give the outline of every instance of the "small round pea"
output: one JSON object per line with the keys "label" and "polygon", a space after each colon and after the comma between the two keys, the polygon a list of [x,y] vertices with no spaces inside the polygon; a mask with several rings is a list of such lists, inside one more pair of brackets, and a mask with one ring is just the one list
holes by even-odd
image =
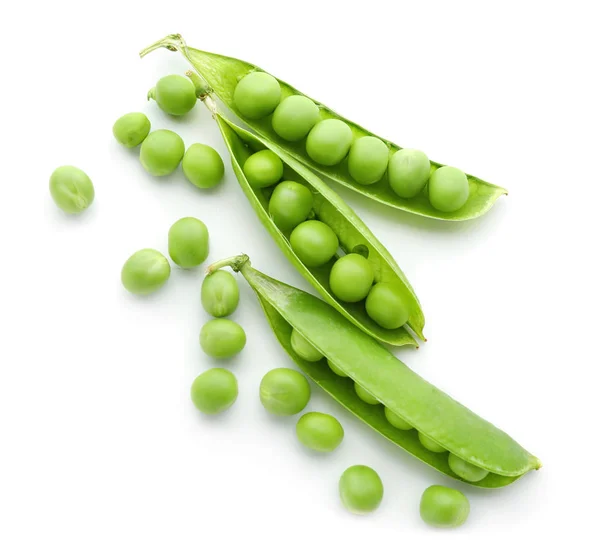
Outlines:
{"label": "small round pea", "polygon": [[336,418],[328,414],[317,412],[310,412],[303,415],[298,421],[296,427],[296,433],[299,440],[305,447],[320,452],[330,452],[336,449],[342,441],[344,436],[344,431],[342,426]]}
{"label": "small round pea", "polygon": [[347,155],[353,140],[352,132],[349,126],[343,121],[336,119],[326,119],[316,124],[309,133],[306,142],[306,149],[309,156],[313,161],[326,166],[332,166],[342,161]]}
{"label": "small round pea", "polygon": [[170,115],[179,116],[186,114],[195,106],[197,100],[195,87],[191,81],[186,77],[178,75],[169,75],[159,79],[155,87],[148,92],[148,99],[154,99],[162,110]]}
{"label": "small round pea", "polygon": [[323,358],[323,354],[316,349],[312,344],[295,329],[293,329],[291,336],[291,344],[293,351],[306,361],[315,362],[320,360]]}
{"label": "small round pea", "polygon": [[390,159],[388,170],[388,177],[390,186],[397,195],[404,198],[412,198],[422,191],[429,178],[430,172],[430,162],[425,153],[421,151],[413,149],[403,149],[394,153]]}
{"label": "small round pea", "polygon": [[195,143],[190,146],[185,153],[182,162],[182,170],[187,179],[195,186],[199,188],[211,188],[216,186],[222,180],[224,173],[224,164],[222,158],[215,149],[207,145],[199,143]]}
{"label": "small round pea", "polygon": [[365,298],[369,292],[373,283],[374,277],[372,266],[366,258],[358,254],[352,253],[342,257],[335,262],[330,272],[329,282],[331,291],[339,299],[345,302],[358,302]]}
{"label": "small round pea", "polygon": [[419,432],[418,437],[422,445],[427,449],[435,453],[442,453],[447,450],[432,439],[425,435]]}
{"label": "small round pea", "polygon": [[309,220],[299,224],[292,232],[290,238],[290,243],[294,252],[307,267],[316,267],[321,266],[328,262],[336,253],[339,245],[338,238],[332,229],[326,224],[317,220]]}
{"label": "small round pea", "polygon": [[407,422],[402,418],[392,411],[387,407],[384,407],[384,413],[386,418],[390,424],[398,429],[407,431],[412,429],[413,427]]}
{"label": "small round pea", "polygon": [[246,343],[246,335],[242,327],[234,321],[227,319],[220,318],[213,319],[204,324],[200,333],[200,343],[201,347],[206,354],[215,358],[229,358],[240,352],[244,347]]}
{"label": "small round pea", "polygon": [[282,138],[289,141],[297,141],[305,137],[319,119],[319,110],[317,106],[313,101],[306,97],[301,95],[291,95],[283,100],[276,108],[272,120],[272,126],[276,133]]}
{"label": "small round pea", "polygon": [[366,310],[369,317],[382,327],[388,329],[395,329],[400,327],[408,321],[409,317],[409,311],[401,292],[393,284],[381,282],[374,285],[369,292],[365,304]]}
{"label": "small round pea", "polygon": [[283,416],[297,414],[305,408],[310,398],[311,391],[309,383],[303,375],[296,371],[288,368],[277,368],[268,372],[261,380],[259,394],[261,402],[265,409],[272,414]]}
{"label": "small round pea", "polygon": [[380,180],[383,176],[388,166],[389,154],[389,150],[383,141],[378,138],[370,136],[366,136],[358,139],[354,142],[350,148],[348,159],[348,170],[351,176],[359,183],[363,185],[370,185]]}
{"label": "small round pea", "polygon": [[438,169],[431,174],[428,185],[428,193],[429,199],[433,207],[443,212],[452,212],[461,208],[466,202],[469,196],[469,186],[467,177],[462,171],[454,167],[449,166],[445,166]]}
{"label": "small round pea", "polygon": [[178,134],[169,130],[162,129],[150,133],[142,143],[140,151],[140,160],[144,168],[153,176],[163,176],[171,174],[178,166],[184,156],[185,148],[184,142]]}
{"label": "small round pea", "polygon": [[199,375],[194,381],[191,388],[191,398],[197,409],[206,414],[217,414],[231,407],[236,400],[238,395],[238,383],[233,373],[226,369],[220,368],[212,368]]}
{"label": "small round pea", "polygon": [[71,166],[60,166],[50,175],[49,186],[51,196],[55,203],[60,209],[69,214],[78,214],[82,212],[92,204],[95,196],[95,192],[92,181],[87,174],[77,167]]}
{"label": "small round pea", "polygon": [[169,278],[171,269],[168,261],[165,256],[158,251],[153,249],[143,249],[133,254],[125,263],[121,272],[121,278],[123,286],[131,293],[139,295],[147,295],[154,292],[164,285]]}
{"label": "small round pea", "polygon": [[379,506],[383,498],[383,485],[380,477],[372,468],[362,465],[355,465],[345,470],[340,479],[339,484],[339,490],[342,503],[350,512],[357,514],[365,514],[376,510]]}
{"label": "small round pea", "polygon": [[450,452],[448,459],[448,463],[451,470],[461,478],[470,482],[477,482],[484,479],[489,473],[489,471],[472,464],[451,453]]}
{"label": "small round pea", "polygon": [[294,228],[308,217],[313,207],[313,196],[309,188],[299,183],[292,181],[283,181],[276,186],[269,201],[269,213],[278,228],[284,232],[288,232]]}
{"label": "small round pea", "polygon": [[145,114],[138,112],[133,112],[124,115],[118,119],[113,126],[113,135],[118,142],[126,147],[131,148],[138,146],[148,136],[151,127],[151,123]]}
{"label": "small round pea", "polygon": [[243,171],[250,185],[254,188],[263,188],[271,186],[280,181],[283,174],[283,164],[280,158],[271,150],[265,149],[252,154],[246,161],[243,166]]}
{"label": "small round pea", "polygon": [[263,72],[253,72],[243,77],[238,83],[235,89],[233,99],[235,105],[242,115],[248,118],[257,119],[267,116],[276,108],[280,101],[281,93],[281,89],[278,81],[272,76]]}
{"label": "small round pea", "polygon": [[213,316],[218,318],[227,316],[234,312],[238,305],[239,301],[239,289],[237,281],[233,275],[226,271],[222,270],[218,270],[204,278],[201,289],[201,299],[202,305],[206,312]]}
{"label": "small round pea", "polygon": [[468,500],[462,492],[454,489],[438,485],[434,485],[427,488],[423,494],[420,503],[420,514],[423,521],[432,526],[442,528],[452,528],[460,526],[467,520],[470,510],[470,505]]}
{"label": "small round pea", "polygon": [[348,375],[338,367],[329,359],[327,359],[327,363],[330,369],[337,375],[341,377],[348,377]]}
{"label": "small round pea", "polygon": [[178,265],[183,268],[192,268],[198,266],[207,258],[209,251],[209,233],[207,227],[200,219],[190,217],[180,219],[173,224],[169,230],[168,235],[168,242],[169,254],[172,260]]}
{"label": "small round pea", "polygon": [[355,391],[358,397],[364,402],[371,405],[376,405],[380,402],[370,393],[357,383],[355,381],[354,385]]}

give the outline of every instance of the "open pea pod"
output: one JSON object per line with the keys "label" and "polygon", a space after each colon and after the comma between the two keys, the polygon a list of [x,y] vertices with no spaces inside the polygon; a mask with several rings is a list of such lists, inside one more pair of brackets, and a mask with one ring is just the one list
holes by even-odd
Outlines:
{"label": "open pea pod", "polygon": [[[306,152],[304,139],[293,142],[286,141],[275,132],[271,124],[271,116],[253,120],[248,119],[241,114],[234,102],[234,90],[239,80],[249,73],[263,70],[255,65],[230,57],[206,52],[188,47],[180,35],[174,34],[156,42],[141,52],[142,56],[160,47],[164,47],[172,51],[179,51],[192,65],[226,106],[248,125],[261,135],[304,164],[317,170],[328,178],[363,195],[386,205],[412,213],[440,220],[461,221],[475,218],[486,213],[500,196],[507,194],[507,190],[468,174],[469,194],[467,202],[458,210],[451,212],[443,212],[436,209],[430,204],[427,194],[422,192],[413,198],[401,198],[390,188],[386,173],[377,183],[366,186],[359,183],[350,175],[346,159],[333,166],[322,165],[312,160]],[[321,103],[313,100],[319,108],[320,119],[336,118],[344,121],[351,129],[354,140],[366,136],[376,136],[365,129],[339,115]],[[291,95],[301,95],[309,97],[279,79],[282,100]],[[380,138],[387,146],[391,155],[402,148],[390,141]],[[431,172],[443,165],[431,162]]]}
{"label": "open pea pod", "polygon": [[[252,268],[246,254],[214,263],[208,270],[209,274],[221,267],[228,266],[242,274],[257,295],[273,330],[282,346],[312,380],[341,404],[382,435],[432,467],[449,476],[480,487],[495,488],[506,486],[529,471],[541,467],[541,462],[506,434],[420,377],[400,361],[383,346],[347,320],[328,304],[306,292],[280,282]],[[469,463],[487,471],[487,476],[479,481],[462,480],[448,466],[448,453],[433,453],[421,444],[417,432],[422,433],[449,452]],[[296,330],[348,377],[340,377],[329,368],[326,361],[310,362],[303,360],[293,351],[290,340],[292,329]],[[387,421],[383,405],[416,429],[400,431]],[[370,405],[362,401],[356,394],[353,381],[360,385],[382,404]]]}

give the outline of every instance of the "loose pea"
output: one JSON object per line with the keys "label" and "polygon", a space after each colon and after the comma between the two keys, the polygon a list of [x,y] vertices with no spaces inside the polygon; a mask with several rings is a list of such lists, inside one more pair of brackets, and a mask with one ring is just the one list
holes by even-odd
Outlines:
{"label": "loose pea", "polygon": [[428,189],[429,200],[435,209],[445,212],[452,212],[461,208],[466,202],[469,196],[469,186],[467,177],[462,171],[454,167],[446,166],[438,169],[432,173],[429,180]]}
{"label": "loose pea", "polygon": [[331,415],[318,412],[310,412],[303,415],[298,421],[296,427],[296,433],[299,440],[303,445],[310,449],[321,452],[330,452],[337,448],[343,440],[344,434],[343,428],[339,421]]}
{"label": "loose pea", "polygon": [[224,317],[234,312],[238,305],[239,301],[239,289],[237,281],[233,275],[226,271],[222,270],[217,271],[205,277],[201,289],[201,299],[202,305],[206,312],[215,317]]}
{"label": "loose pea", "polygon": [[207,227],[201,220],[191,217],[186,217],[179,220],[172,225],[168,234],[168,242],[169,254],[172,260],[178,265],[183,268],[192,268],[198,266],[207,258],[209,251],[209,235]]}
{"label": "loose pea", "polygon": [[229,358],[240,352],[244,347],[246,343],[246,336],[242,327],[235,322],[228,319],[217,318],[209,321],[203,325],[200,335],[200,344],[204,352],[208,355],[215,358]]}
{"label": "loose pea", "polygon": [[454,473],[463,479],[472,482],[477,482],[484,479],[489,473],[489,471],[472,464],[451,453],[450,452],[448,459],[449,467]]}
{"label": "loose pea", "polygon": [[413,149],[403,149],[394,153],[390,159],[388,170],[388,177],[390,186],[397,195],[404,198],[412,198],[421,192],[426,184],[430,174],[430,162],[425,153],[421,151]]}
{"label": "loose pea", "polygon": [[191,398],[197,409],[206,414],[217,414],[231,407],[236,400],[238,395],[238,383],[233,373],[226,369],[220,368],[212,368],[199,375],[194,381],[191,388]]}
{"label": "loose pea", "polygon": [[172,131],[163,129],[151,132],[142,143],[140,151],[140,160],[144,168],[153,176],[163,176],[168,175],[176,169],[184,156],[185,148],[184,142],[179,135]]}
{"label": "loose pea", "polygon": [[402,418],[392,411],[386,406],[384,409],[385,416],[389,423],[393,426],[401,430],[411,430],[413,427],[407,422]]}
{"label": "loose pea", "polygon": [[308,98],[300,95],[293,95],[284,99],[277,107],[273,115],[272,122],[273,128],[278,135],[284,139],[290,141],[296,141],[305,137],[319,119],[319,110],[316,104]]}
{"label": "loose pea", "polygon": [[320,352],[295,329],[293,329],[291,336],[291,344],[293,351],[306,361],[315,362],[321,360],[324,355]]}
{"label": "loose pea", "polygon": [[149,134],[151,126],[149,119],[143,113],[137,112],[133,112],[124,115],[117,120],[113,126],[113,135],[118,142],[126,147],[131,148],[139,145]]}
{"label": "loose pea", "polygon": [[358,138],[351,146],[348,159],[348,169],[351,176],[359,183],[363,185],[370,185],[380,180],[383,176],[388,165],[389,155],[389,151],[385,143],[378,138],[369,136]]}
{"label": "loose pea", "polygon": [[329,359],[327,359],[327,363],[330,369],[337,375],[341,377],[348,377],[348,375],[338,367]]}
{"label": "loose pea", "polygon": [[252,154],[246,161],[243,166],[243,171],[250,185],[254,188],[263,188],[271,186],[278,182],[281,178],[283,174],[283,164],[280,158],[276,154],[269,150],[265,149]]}
{"label": "loose pea", "polygon": [[339,482],[339,490],[342,503],[350,512],[357,514],[365,514],[376,510],[379,506],[383,498],[383,485],[380,477],[372,468],[362,465],[356,465],[346,469],[342,475]]}
{"label": "loose pea", "polygon": [[240,80],[235,89],[233,99],[235,105],[245,118],[258,119],[267,116],[276,108],[280,101],[281,93],[281,89],[278,81],[272,76],[263,72],[254,72],[247,75]]}
{"label": "loose pea", "polygon": [[125,263],[121,272],[121,279],[123,285],[129,292],[140,295],[147,295],[157,290],[165,284],[170,275],[170,266],[168,260],[159,251],[152,249],[143,249],[133,254]]}
{"label": "loose pea", "polygon": [[468,500],[462,492],[454,489],[438,485],[433,485],[426,489],[422,496],[420,504],[420,514],[423,521],[432,526],[442,528],[452,528],[460,526],[467,520],[470,510],[470,505]]}
{"label": "loose pea", "polygon": [[418,437],[422,445],[427,449],[435,453],[442,453],[447,450],[433,440],[427,436],[419,432]]}
{"label": "loose pea", "polygon": [[271,216],[278,228],[284,232],[288,232],[294,228],[308,217],[313,207],[313,196],[310,190],[305,186],[299,183],[292,181],[284,181],[276,186],[269,201],[268,209]]}
{"label": "loose pea", "polygon": [[195,87],[189,79],[183,76],[177,75],[169,75],[160,79],[157,83],[155,87],[148,92],[148,99],[154,99],[162,110],[169,114],[177,116],[183,115],[189,112],[195,105],[197,100]]}
{"label": "loose pea", "polygon": [[271,413],[277,415],[293,415],[298,413],[304,409],[308,403],[311,391],[308,382],[304,376],[297,371],[287,368],[277,368],[268,372],[261,381],[259,394],[261,402],[266,410]]}
{"label": "loose pea", "polygon": [[358,254],[353,253],[344,256],[336,261],[331,270],[329,281],[331,290],[336,297],[345,302],[358,302],[365,298],[369,292],[373,283],[374,277],[372,266],[366,258]]}
{"label": "loose pea", "polygon": [[316,267],[321,266],[329,261],[336,253],[339,245],[338,238],[332,229],[326,224],[317,220],[309,220],[299,224],[292,232],[290,238],[290,243],[294,252],[307,267]]}
{"label": "loose pea", "polygon": [[353,137],[350,127],[342,121],[337,119],[326,119],[316,124],[312,129],[308,135],[306,143],[306,149],[309,156],[314,161],[323,165],[330,166],[334,165],[342,161],[346,156],[352,143]]}
{"label": "loose pea", "polygon": [[380,404],[378,400],[355,381],[354,385],[355,391],[357,395],[360,399],[366,403],[371,405],[375,405]]}
{"label": "loose pea", "polygon": [[409,317],[409,312],[400,290],[391,284],[382,282],[374,285],[369,292],[367,297],[365,306],[368,316],[382,327],[388,329],[395,329],[400,327],[408,321]]}
{"label": "loose pea", "polygon": [[49,181],[50,194],[55,203],[60,209],[69,214],[79,214],[92,204],[95,194],[93,183],[87,174],[77,167],[71,166],[60,166],[52,174]]}
{"label": "loose pea", "polygon": [[211,188],[217,185],[223,177],[224,173],[224,164],[222,159],[218,152],[211,147],[200,143],[195,143],[188,148],[183,157],[182,164],[182,169],[187,179],[195,186],[199,188]]}

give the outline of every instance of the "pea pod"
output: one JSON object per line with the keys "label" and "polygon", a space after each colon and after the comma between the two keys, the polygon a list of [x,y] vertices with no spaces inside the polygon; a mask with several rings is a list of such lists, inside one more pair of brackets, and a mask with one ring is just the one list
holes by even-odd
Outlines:
{"label": "pea pod", "polygon": [[[417,375],[380,344],[354,325],[323,301],[305,292],[280,282],[252,268],[246,254],[214,263],[208,273],[228,265],[235,271],[241,273],[256,293],[273,330],[282,346],[309,377],[332,397],[383,436],[442,473],[467,483],[486,488],[498,488],[508,485],[529,471],[541,467],[541,462],[506,434],[465,407]],[[485,478],[475,481],[463,480],[451,470],[448,464],[448,454],[431,452],[420,443],[418,433],[423,434],[457,457],[490,472]],[[290,342],[293,328],[328,359],[317,362],[307,362],[294,353]],[[354,386],[355,381],[392,412],[415,428],[409,431],[395,428],[386,419],[383,405],[367,405],[356,394]],[[327,366],[328,360],[349,377],[339,377]]]}
{"label": "pea pod", "polygon": [[[438,210],[432,206],[426,193],[422,192],[412,198],[400,198],[390,187],[387,174],[373,184],[365,186],[356,181],[348,171],[348,164],[345,160],[331,166],[319,164],[308,156],[303,139],[295,141],[286,141],[277,134],[273,128],[271,116],[248,120],[238,109],[234,101],[234,91],[239,80],[250,73],[263,70],[252,64],[233,58],[202,51],[188,47],[182,37],[178,34],[170,35],[146,48],[140,54],[142,56],[160,47],[164,47],[172,51],[179,51],[193,66],[225,105],[249,126],[269,141],[276,144],[303,164],[316,169],[326,177],[342,185],[383,204],[415,214],[441,220],[460,221],[476,218],[486,213],[500,196],[507,193],[507,190],[468,174],[469,195],[466,203],[457,210],[448,212]],[[324,120],[334,118],[343,121],[350,127],[353,141],[366,136],[377,137],[362,127],[342,117],[324,105],[314,100],[319,109],[319,119]],[[281,91],[281,101],[292,95],[306,96],[285,82],[278,80]],[[389,150],[390,156],[402,148],[397,145],[380,137]],[[431,162],[431,173],[443,165]]]}

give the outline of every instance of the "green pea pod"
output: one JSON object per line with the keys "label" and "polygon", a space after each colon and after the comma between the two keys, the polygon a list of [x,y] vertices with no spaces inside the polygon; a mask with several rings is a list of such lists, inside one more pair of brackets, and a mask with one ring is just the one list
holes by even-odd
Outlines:
{"label": "green pea pod", "polygon": [[[252,268],[246,254],[216,262],[209,267],[208,274],[226,265],[241,273],[256,293],[274,332],[282,346],[309,377],[336,400],[379,433],[440,472],[473,485],[488,488],[498,488],[508,485],[529,471],[541,468],[541,462],[506,434],[465,407],[417,375],[380,344],[354,325],[323,301],[303,291],[280,282]],[[483,480],[472,482],[461,479],[449,468],[447,453],[432,453],[419,442],[417,430],[460,458],[490,472]],[[348,377],[341,377],[328,368],[326,360],[311,363],[301,359],[293,350],[290,342],[292,329],[296,330]],[[359,384],[380,402],[416,429],[408,431],[396,429],[387,421],[382,405],[368,405],[356,396],[353,380]]]}
{"label": "green pea pod", "polygon": [[[249,73],[263,70],[252,64],[233,58],[189,48],[179,34],[170,35],[146,48],[139,54],[142,56],[160,47],[164,47],[172,51],[179,51],[192,65],[226,106],[251,128],[305,165],[316,169],[326,177],[361,194],[386,205],[412,213],[440,220],[459,221],[473,219],[486,213],[500,196],[507,194],[507,190],[467,174],[469,186],[469,196],[467,202],[458,210],[451,212],[443,212],[436,209],[430,204],[427,194],[422,192],[413,198],[399,198],[389,186],[387,175],[377,182],[368,186],[360,185],[349,173],[346,160],[332,166],[319,165],[309,157],[304,146],[304,140],[288,142],[276,134],[271,124],[271,116],[249,121],[237,109],[233,100],[235,88],[239,80]],[[364,128],[342,117],[319,102],[313,100],[319,108],[321,119],[335,118],[343,121],[350,127],[354,140],[366,136],[375,136]],[[279,79],[281,90],[281,100],[293,94],[307,96]],[[402,148],[397,145],[380,137],[390,150],[390,155]],[[432,173],[443,164],[431,162]]]}

